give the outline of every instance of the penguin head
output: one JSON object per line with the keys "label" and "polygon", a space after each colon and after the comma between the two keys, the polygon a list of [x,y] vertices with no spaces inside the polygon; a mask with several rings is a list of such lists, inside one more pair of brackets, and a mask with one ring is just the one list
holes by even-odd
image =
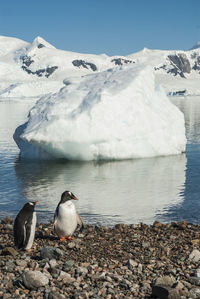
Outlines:
{"label": "penguin head", "polygon": [[67,201],[74,200],[78,200],[78,198],[74,196],[74,194],[73,193],[69,191],[66,191],[62,193],[61,197],[60,204],[65,203]]}
{"label": "penguin head", "polygon": [[29,202],[27,203],[23,206],[23,210],[28,211],[34,211],[35,207],[35,205],[39,202],[37,201],[33,202]]}

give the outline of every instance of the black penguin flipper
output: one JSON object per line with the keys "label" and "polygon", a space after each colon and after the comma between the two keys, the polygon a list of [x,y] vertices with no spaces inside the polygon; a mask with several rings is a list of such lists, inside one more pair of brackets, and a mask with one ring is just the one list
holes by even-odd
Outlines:
{"label": "black penguin flipper", "polygon": [[21,221],[19,217],[17,217],[14,223],[14,241],[15,245],[18,249],[22,249],[24,246],[24,241],[26,236],[25,223]]}
{"label": "black penguin flipper", "polygon": [[57,206],[57,207],[54,214],[54,219],[53,226],[55,232],[55,226],[57,221],[58,215],[59,206],[60,202]]}

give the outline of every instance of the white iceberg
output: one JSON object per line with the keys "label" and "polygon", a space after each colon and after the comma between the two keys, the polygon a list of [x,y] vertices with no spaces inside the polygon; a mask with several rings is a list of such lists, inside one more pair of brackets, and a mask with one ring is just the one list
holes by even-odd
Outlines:
{"label": "white iceberg", "polygon": [[66,87],[62,88],[58,93],[41,98],[32,109],[29,114],[28,122],[17,128],[14,134],[14,138],[20,149],[22,157],[35,159],[63,158],[73,160],[94,160],[125,159],[149,157],[184,153],[186,144],[184,116],[169,100],[162,89],[156,85],[152,68],[139,65],[130,65],[122,67],[118,67],[79,78],[65,80]]}

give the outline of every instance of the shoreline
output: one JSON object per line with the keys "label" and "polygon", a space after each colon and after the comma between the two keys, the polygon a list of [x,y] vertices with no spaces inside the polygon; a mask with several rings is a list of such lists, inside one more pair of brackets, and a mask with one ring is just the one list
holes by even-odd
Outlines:
{"label": "shoreline", "polygon": [[199,237],[200,225],[188,223],[184,221],[168,223],[155,222],[151,225],[143,224],[118,224],[113,227],[86,225],[82,231],[75,232],[73,240],[60,242],[53,231],[52,223],[48,224],[37,223],[35,239],[32,252],[16,251],[13,244],[12,219],[6,218],[1,220],[0,229],[0,298],[45,298],[49,299],[64,298],[158,298],[200,298],[200,241]]}

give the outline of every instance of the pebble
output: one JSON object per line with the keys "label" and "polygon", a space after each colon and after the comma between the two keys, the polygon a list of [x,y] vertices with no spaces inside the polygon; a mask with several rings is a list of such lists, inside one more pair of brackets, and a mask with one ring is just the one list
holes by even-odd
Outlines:
{"label": "pebble", "polygon": [[12,234],[7,224],[12,225],[12,222],[0,223],[0,298],[43,298],[47,299],[82,298],[114,298],[118,299],[125,298],[147,298],[151,299],[155,296],[161,298],[179,298],[183,299],[200,298],[200,291],[199,246],[197,239],[199,235],[200,227],[186,222],[165,224],[156,221],[153,225],[139,224],[127,225],[121,224],[111,227],[105,227],[90,225],[86,225],[82,231],[74,233],[74,240],[62,242],[55,236],[51,224],[37,224],[36,229],[36,235],[32,252],[16,251],[14,247]]}
{"label": "pebble", "polygon": [[190,253],[189,257],[189,261],[190,260],[193,262],[198,262],[200,259],[200,251],[196,249],[195,249]]}

